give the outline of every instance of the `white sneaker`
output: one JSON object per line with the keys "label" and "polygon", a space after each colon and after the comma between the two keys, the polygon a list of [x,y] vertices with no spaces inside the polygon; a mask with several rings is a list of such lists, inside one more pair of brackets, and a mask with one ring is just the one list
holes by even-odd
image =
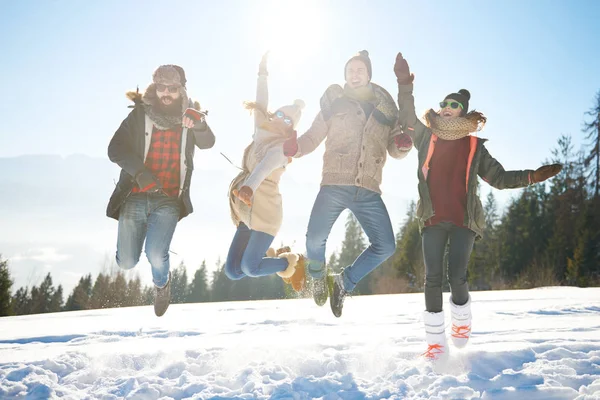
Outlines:
{"label": "white sneaker", "polygon": [[453,344],[458,348],[462,348],[465,347],[469,339],[471,332],[471,298],[470,295],[467,301],[464,305],[459,306],[453,303],[451,296],[450,301],[452,325],[452,331],[451,336]]}
{"label": "white sneaker", "polygon": [[448,355],[447,340],[445,334],[445,323],[444,312],[433,313],[425,311],[423,317],[426,333],[426,341],[429,348],[421,355],[430,361],[439,361],[447,359]]}

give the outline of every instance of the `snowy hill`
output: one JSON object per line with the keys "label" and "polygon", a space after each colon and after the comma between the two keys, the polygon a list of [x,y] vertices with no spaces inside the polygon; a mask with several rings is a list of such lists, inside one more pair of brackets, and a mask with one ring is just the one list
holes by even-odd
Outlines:
{"label": "snowy hill", "polygon": [[521,291],[473,292],[474,324],[472,342],[462,351],[451,348],[450,361],[434,370],[419,356],[424,350],[424,332],[422,326],[423,294],[413,294],[353,297],[347,300],[342,319],[333,318],[328,305],[320,309],[310,299],[292,300],[173,305],[162,319],[156,318],[149,307],[10,317],[0,319],[0,399],[209,399],[295,398],[356,399],[596,399],[600,398],[600,289],[541,288]]}

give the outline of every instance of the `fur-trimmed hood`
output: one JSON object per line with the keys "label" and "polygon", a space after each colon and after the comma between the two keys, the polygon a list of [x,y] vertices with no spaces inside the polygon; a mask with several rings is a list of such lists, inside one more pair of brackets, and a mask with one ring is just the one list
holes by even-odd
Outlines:
{"label": "fur-trimmed hood", "polygon": [[[126,93],[126,97],[131,101],[135,104],[134,105],[128,107],[132,108],[143,105],[144,104],[142,92],[140,94],[139,89],[135,91],[127,91]],[[193,108],[200,111],[201,110],[199,101],[193,101]],[[149,103],[144,103],[147,104]],[[187,106],[186,109],[188,108]]]}
{"label": "fur-trimmed hood", "polygon": [[159,107],[157,107],[159,100],[156,91],[156,85],[152,82],[148,87],[142,96],[137,89],[135,93],[131,91],[126,93],[127,97],[134,102],[134,107],[142,106],[145,112],[158,128],[163,129],[168,129],[181,124],[183,116],[187,108],[193,107],[200,110],[199,104],[190,100],[184,87],[180,87],[179,91],[181,102],[181,108],[180,112],[168,113],[161,112]]}

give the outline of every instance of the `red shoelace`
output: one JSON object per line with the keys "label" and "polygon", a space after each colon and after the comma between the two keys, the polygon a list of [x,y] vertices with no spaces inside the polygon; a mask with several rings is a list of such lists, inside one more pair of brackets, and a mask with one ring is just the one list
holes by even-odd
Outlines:
{"label": "red shoelace", "polygon": [[430,346],[429,344],[427,351],[421,354],[423,356],[428,359],[433,360],[437,360],[438,356],[444,353],[443,346],[439,344],[431,344]]}
{"label": "red shoelace", "polygon": [[452,336],[456,338],[460,338],[469,339],[469,336],[471,331],[471,327],[470,325],[466,325],[460,326],[452,325]]}

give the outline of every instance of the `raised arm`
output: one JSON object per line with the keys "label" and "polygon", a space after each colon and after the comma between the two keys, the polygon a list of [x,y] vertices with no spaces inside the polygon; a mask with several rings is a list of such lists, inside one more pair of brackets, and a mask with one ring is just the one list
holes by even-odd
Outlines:
{"label": "raised arm", "polygon": [[419,119],[416,114],[415,109],[413,91],[413,86],[414,74],[411,73],[407,62],[403,57],[401,53],[398,53],[394,67],[394,71],[396,75],[398,84],[398,97],[399,115],[398,122],[401,126],[404,132],[410,136],[417,148],[420,148],[421,142],[429,137],[429,130]]}
{"label": "raised arm", "polygon": [[[263,55],[263,56],[259,65],[257,84],[256,102],[259,107],[265,112],[267,112],[269,99],[268,92],[268,72],[267,68],[268,52]],[[260,126],[266,120],[267,116],[262,112],[258,112],[254,111],[255,119],[255,126]]]}

